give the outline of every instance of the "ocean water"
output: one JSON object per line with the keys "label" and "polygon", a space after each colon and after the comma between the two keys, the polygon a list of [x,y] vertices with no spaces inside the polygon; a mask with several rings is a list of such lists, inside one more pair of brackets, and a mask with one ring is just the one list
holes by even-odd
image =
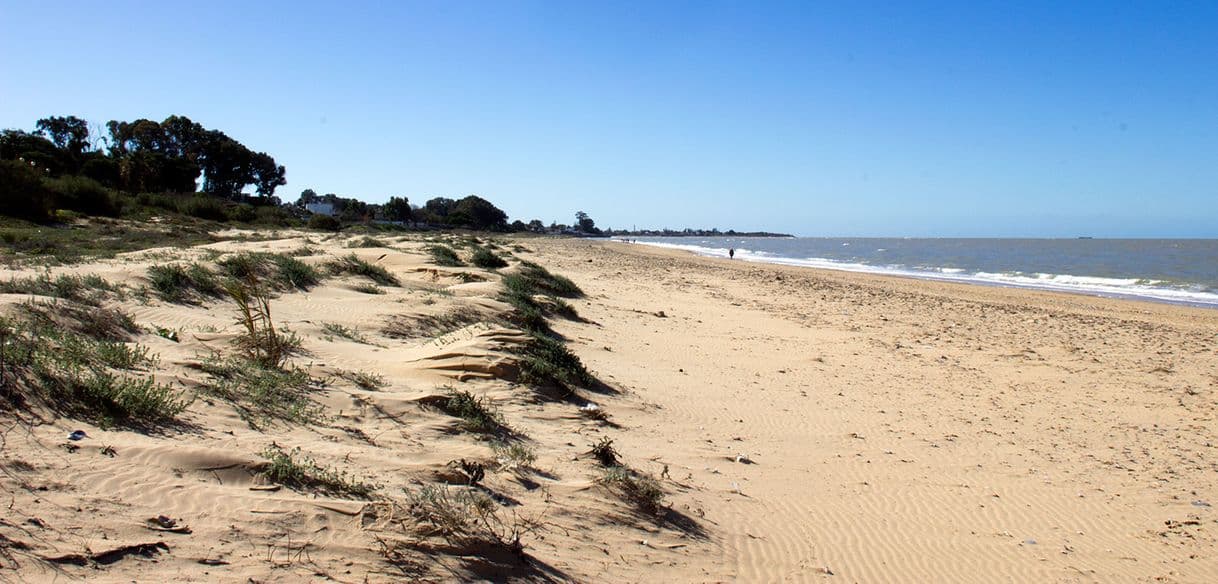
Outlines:
{"label": "ocean water", "polygon": [[1080,293],[1101,296],[1134,298],[1218,308],[1218,239],[971,239],[931,238],[752,238],[730,237],[642,237],[626,239],[642,244],[688,250],[705,256],[726,257],[733,247],[739,260],[904,276],[929,279]]}

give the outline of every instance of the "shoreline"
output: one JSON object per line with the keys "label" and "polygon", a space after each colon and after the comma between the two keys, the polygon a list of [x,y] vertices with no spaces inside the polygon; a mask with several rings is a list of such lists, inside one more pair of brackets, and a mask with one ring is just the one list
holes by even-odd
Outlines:
{"label": "shoreline", "polygon": [[833,574],[845,581],[1019,581],[1204,582],[1218,572],[1217,520],[1211,494],[1218,491],[1214,392],[1218,386],[1218,312],[1198,307],[714,259],[669,249],[612,243],[552,240],[537,244],[540,260],[585,285],[590,298],[578,307],[590,324],[558,326],[587,363],[650,407],[617,409],[614,418],[627,430],[613,436],[623,450],[671,472],[674,506],[706,519],[723,557],[699,554],[677,561],[686,579],[738,581],[817,581]]}
{"label": "shoreline", "polygon": [[[737,260],[753,263],[842,272],[993,287],[1056,292],[1104,298],[1133,300],[1210,309],[1218,309],[1218,295],[1196,292],[1183,292],[1170,288],[1152,288],[1141,291],[1114,290],[1111,284],[1091,284],[1090,288],[1083,286],[1072,286],[1060,283],[995,279],[981,277],[982,273],[975,273],[960,275],[950,272],[937,273],[904,268],[893,268],[823,259],[803,259],[756,253],[737,253]],[[625,241],[613,239],[612,242],[683,251],[701,257],[726,259],[726,253],[714,248],[672,243],[643,241]],[[1038,274],[1042,276],[1090,278],[1059,274]],[[1203,300],[1194,299],[1199,294],[1208,294],[1215,298]],[[1030,278],[1026,276],[1002,276],[1009,278]]]}

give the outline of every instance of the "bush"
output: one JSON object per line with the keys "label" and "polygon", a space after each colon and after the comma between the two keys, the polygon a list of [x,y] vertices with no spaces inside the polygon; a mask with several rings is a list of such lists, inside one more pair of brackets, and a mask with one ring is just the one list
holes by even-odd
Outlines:
{"label": "bush", "polygon": [[304,424],[320,420],[323,414],[323,408],[309,398],[309,391],[312,380],[304,370],[296,368],[286,369],[267,368],[258,363],[240,359],[221,360],[214,357],[201,363],[201,369],[214,378],[207,384],[208,392],[231,403],[242,418],[254,428],[259,428],[274,420],[282,420]]}
{"label": "bush", "polygon": [[346,495],[367,500],[378,487],[350,476],[343,472],[319,466],[313,459],[302,456],[299,447],[289,451],[285,451],[277,445],[272,444],[261,454],[271,462],[261,474],[273,481],[293,488],[339,495]]}
{"label": "bush", "polygon": [[443,402],[441,409],[447,414],[463,420],[462,426],[466,431],[488,433],[499,432],[504,429],[501,416],[498,411],[486,397],[476,397],[468,391],[452,391],[447,401]]}
{"label": "bush", "polygon": [[595,383],[595,379],[587,370],[580,359],[559,341],[544,335],[534,334],[530,340],[516,351],[520,358],[520,381],[527,384],[539,385],[552,384],[568,388],[572,386],[589,387]]}
{"label": "bush", "polygon": [[337,218],[326,215],[315,214],[308,220],[308,228],[318,230],[336,232],[341,229],[341,223]]}
{"label": "bush", "polygon": [[222,222],[227,220],[228,216],[225,206],[220,200],[204,195],[196,195],[180,203],[179,211],[190,216],[202,219]]}
{"label": "bush", "polygon": [[53,195],[55,206],[80,212],[89,215],[95,215],[115,217],[119,215],[120,207],[115,194],[95,180],[79,176],[65,176],[45,181],[46,187]]}
{"label": "bush", "polygon": [[372,264],[352,254],[332,261],[328,264],[332,272],[336,274],[348,274],[366,277],[377,283],[382,285],[398,287],[400,283],[399,279],[383,267]]}
{"label": "bush", "polygon": [[228,220],[246,223],[252,222],[258,217],[255,208],[251,205],[242,203],[228,208],[226,214]]}
{"label": "bush", "polygon": [[53,196],[43,184],[41,175],[29,164],[16,160],[0,160],[0,214],[37,221],[44,221],[49,219],[52,208]]}
{"label": "bush", "polygon": [[496,269],[508,266],[508,263],[500,257],[488,249],[484,248],[478,248],[473,254],[471,258],[471,263],[477,267],[488,269]]}
{"label": "bush", "polygon": [[439,266],[458,267],[466,265],[459,259],[454,249],[444,245],[431,245],[425,249],[432,257],[432,262]]}
{"label": "bush", "polygon": [[153,288],[164,301],[179,303],[188,302],[199,296],[217,297],[221,295],[222,289],[214,274],[204,266],[194,262],[188,266],[179,264],[151,266],[147,272],[148,277]]}

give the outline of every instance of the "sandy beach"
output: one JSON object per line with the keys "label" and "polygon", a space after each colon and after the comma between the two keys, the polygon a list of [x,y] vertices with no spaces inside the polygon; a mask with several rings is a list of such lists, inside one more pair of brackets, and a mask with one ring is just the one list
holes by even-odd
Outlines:
{"label": "sandy beach", "polygon": [[[291,360],[312,379],[308,396],[321,412],[307,422],[274,420],[252,423],[247,411],[217,395],[203,356],[228,349],[238,330],[230,302],[179,303],[135,293],[109,296],[99,305],[128,312],[142,331],[129,338],[159,356],[143,373],[196,397],[177,423],[152,431],[94,425],[42,412],[4,416],[0,578],[9,581],[380,581],[965,582],[1212,582],[1218,575],[1215,391],[1218,387],[1218,311],[1014,289],[980,287],[701,258],[681,252],[591,240],[522,238],[505,242],[515,257],[503,271],[433,265],[419,236],[387,237],[383,247],[349,247],[355,238],[288,233],[182,249],[155,249],[52,271],[95,275],[137,291],[151,265],[189,261],[214,262],[241,251],[284,253],[310,247],[301,260],[317,266],[352,253],[401,279],[372,295],[359,290],[363,277],[336,275],[305,291],[283,292],[270,302],[276,321],[301,337],[304,351]],[[500,279],[520,268],[524,259],[572,279],[586,295],[569,301],[579,318],[551,316],[549,323],[600,382],[557,396],[522,381],[520,349],[529,337],[511,325]],[[430,486],[485,494],[505,524],[532,525],[521,538],[524,560],[482,540],[441,537],[434,519],[416,514],[419,491]],[[268,479],[267,449],[298,453],[373,490],[363,496],[283,485]],[[663,492],[662,509],[643,512],[588,452],[607,437],[628,472],[654,477]],[[457,389],[481,398],[498,412],[500,429],[478,433],[442,407]],[[5,294],[5,310],[18,310],[31,294]],[[475,462],[487,472],[475,482],[461,461]],[[535,459],[504,453],[509,444],[523,445]],[[36,275],[33,269],[4,273],[4,279]]]}

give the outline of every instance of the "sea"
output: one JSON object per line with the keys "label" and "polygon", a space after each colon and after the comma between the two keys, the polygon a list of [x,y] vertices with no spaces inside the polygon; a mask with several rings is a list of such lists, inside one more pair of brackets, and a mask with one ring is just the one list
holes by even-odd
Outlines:
{"label": "sea", "polygon": [[1128,298],[1218,308],[1218,239],[997,239],[927,238],[731,237],[616,237],[639,244],[686,250],[709,257],[728,257],[729,249],[735,249],[737,260],[968,283],[1077,293],[1107,297]]}

